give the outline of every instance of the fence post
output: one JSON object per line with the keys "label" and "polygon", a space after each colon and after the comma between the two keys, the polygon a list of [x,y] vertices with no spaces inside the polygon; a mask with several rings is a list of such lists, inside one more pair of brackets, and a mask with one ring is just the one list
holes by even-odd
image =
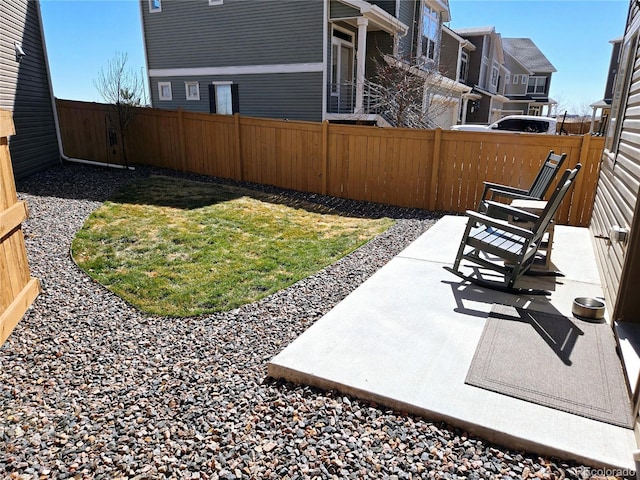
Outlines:
{"label": "fence post", "polygon": [[321,177],[322,175],[321,191],[322,195],[327,195],[328,173],[328,126],[329,122],[325,119],[322,123],[322,141],[321,152],[322,170]]}
{"label": "fence post", "polygon": [[187,171],[186,156],[185,134],[184,129],[183,111],[182,108],[178,108],[177,112],[178,120],[179,138],[180,160],[182,171]]}
{"label": "fence post", "polygon": [[582,174],[576,178],[572,199],[578,199],[578,205],[572,202],[570,207],[569,220],[568,225],[580,226],[578,223],[578,219],[585,207],[585,203],[582,194],[583,188],[587,174],[587,170],[591,167],[587,164],[589,157],[589,151],[591,139],[591,134],[584,134],[582,138],[579,160],[583,168]]}
{"label": "fence post", "polygon": [[237,179],[241,181],[243,180],[243,173],[241,141],[240,122],[240,117],[239,113],[234,113],[235,127],[236,155],[236,163],[238,171],[237,174]]}
{"label": "fence post", "polygon": [[442,128],[436,128],[434,134],[434,142],[432,154],[432,161],[431,182],[429,194],[429,200],[428,209],[432,211],[436,209],[437,201],[439,168],[440,162],[440,156],[442,136]]}

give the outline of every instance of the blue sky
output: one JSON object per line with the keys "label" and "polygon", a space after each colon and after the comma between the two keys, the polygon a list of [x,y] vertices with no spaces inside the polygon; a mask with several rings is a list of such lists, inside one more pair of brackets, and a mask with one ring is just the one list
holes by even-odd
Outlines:
{"label": "blue sky", "polygon": [[[586,105],[600,99],[603,95],[611,52],[610,40],[623,35],[628,5],[628,0],[574,0],[570,1],[540,0],[450,0],[451,28],[459,28],[493,25],[503,37],[530,37],[556,68],[551,85],[551,96],[572,112],[580,110]],[[136,0],[41,0],[41,6],[51,72],[55,95],[60,98],[100,102],[100,97],[93,84],[100,70],[118,51],[128,53],[130,67],[139,71],[145,67],[139,5]]]}

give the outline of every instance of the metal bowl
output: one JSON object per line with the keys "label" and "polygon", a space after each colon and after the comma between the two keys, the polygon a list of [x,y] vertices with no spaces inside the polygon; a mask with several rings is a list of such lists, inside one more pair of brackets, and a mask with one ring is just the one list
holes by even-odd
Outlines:
{"label": "metal bowl", "polygon": [[585,297],[579,297],[574,299],[572,309],[572,313],[577,317],[587,319],[600,320],[604,318],[605,308],[605,303],[602,301],[595,298]]}

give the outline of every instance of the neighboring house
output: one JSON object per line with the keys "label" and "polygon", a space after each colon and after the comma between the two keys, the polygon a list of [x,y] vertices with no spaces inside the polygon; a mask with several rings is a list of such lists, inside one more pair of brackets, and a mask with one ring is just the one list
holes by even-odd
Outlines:
{"label": "neighboring house", "polygon": [[461,123],[474,123],[485,124],[492,123],[503,116],[503,105],[510,100],[504,95],[504,83],[503,79],[507,73],[505,66],[504,54],[501,35],[496,32],[494,27],[484,27],[457,29],[453,30],[458,36],[468,41],[474,48],[468,50],[468,70],[466,76],[466,84],[473,87],[472,93],[478,97],[469,102],[463,114]]}
{"label": "neighboring house", "polygon": [[509,73],[505,78],[505,94],[510,100],[503,105],[503,114],[522,114],[551,116],[553,106],[557,103],[549,97],[549,92],[552,74],[557,71],[545,56],[530,38],[502,38],[502,44],[504,49],[505,67]]}
{"label": "neighboring house", "polygon": [[623,37],[618,38],[610,41],[612,45],[612,52],[607,79],[603,100],[602,99],[590,105],[593,109],[590,131],[590,133],[594,133],[595,120],[597,115],[598,110],[600,110],[600,120],[599,128],[597,133],[601,135],[605,133],[610,115],[615,82],[620,60],[621,49]]}
{"label": "neighboring house", "polygon": [[56,132],[51,87],[45,52],[39,2],[32,0],[0,1],[0,108],[12,111],[16,134],[9,137],[9,145],[15,178],[21,178],[57,163],[60,159]]}
{"label": "neighboring house", "polygon": [[[427,66],[437,67],[439,60],[442,23],[449,20],[448,0],[284,0],[277,2],[233,0],[141,0],[141,12],[152,107],[226,114],[238,113],[249,116],[318,121],[326,119],[333,121],[385,124],[384,119],[371,106],[373,102],[370,82],[375,76],[375,66],[385,55],[400,59],[418,59]],[[468,91],[462,86],[460,92]]]}
{"label": "neighboring house", "polygon": [[[640,27],[640,3],[630,0],[624,38],[620,41],[621,53],[612,98],[610,119],[607,131],[592,219],[590,227],[597,254],[597,258],[608,309],[614,322],[630,322],[640,329],[640,297],[637,292],[640,281],[640,158],[638,152],[638,139],[640,135],[640,64],[638,60]],[[622,229],[628,233],[623,240],[615,232]],[[630,380],[633,388],[638,376],[633,376]],[[639,401],[636,395],[636,409]]]}
{"label": "neighboring house", "polygon": [[[446,128],[453,125],[466,123],[466,116],[469,109],[469,102],[478,101],[482,98],[482,94],[473,93],[471,88],[467,87],[469,76],[470,56],[476,49],[474,44],[458,35],[450,28],[443,26],[442,31],[440,66],[440,73],[455,82],[457,87],[462,93],[461,97],[462,101],[462,105],[457,105],[450,123]],[[439,123],[444,126],[444,121]]]}

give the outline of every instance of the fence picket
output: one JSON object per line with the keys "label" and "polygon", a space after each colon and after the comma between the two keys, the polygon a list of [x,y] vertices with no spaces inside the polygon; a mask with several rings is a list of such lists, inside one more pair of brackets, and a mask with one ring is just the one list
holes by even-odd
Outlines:
{"label": "fence picket", "polygon": [[[567,169],[581,160],[585,174],[578,181],[571,202],[565,202],[558,211],[557,223],[584,226],[589,224],[604,138],[598,137],[504,134],[431,130],[392,129],[336,124],[276,120],[141,108],[132,123],[129,136],[130,162],[186,170],[199,173],[354,199],[386,203],[400,206],[459,212],[475,209],[485,180],[527,189],[549,150],[568,153]],[[122,162],[118,154],[108,150],[105,122],[109,110],[107,105],[57,100],[64,148],[68,156],[103,162]]]}

